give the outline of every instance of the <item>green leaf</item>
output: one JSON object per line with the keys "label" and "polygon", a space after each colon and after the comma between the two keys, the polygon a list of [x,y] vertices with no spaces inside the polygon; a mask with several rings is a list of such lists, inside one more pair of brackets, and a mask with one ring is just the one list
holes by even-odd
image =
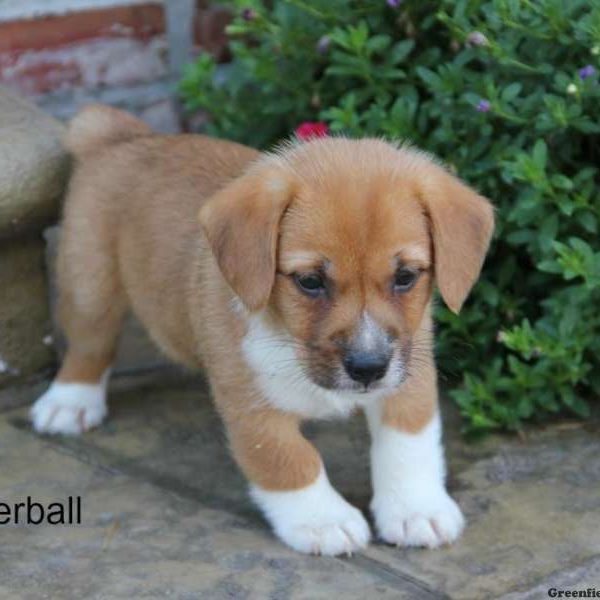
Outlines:
{"label": "green leaf", "polygon": [[514,82],[506,87],[502,92],[501,97],[502,101],[508,103],[514,100],[518,95],[522,89],[522,83]]}
{"label": "green leaf", "polygon": [[545,142],[543,139],[539,139],[535,144],[533,150],[533,159],[535,164],[540,171],[544,171],[546,167],[547,157],[547,147]]}
{"label": "green leaf", "polygon": [[417,67],[416,71],[420,78],[432,89],[440,87],[441,83],[441,79],[438,74],[429,69],[425,67]]}
{"label": "green leaf", "polygon": [[381,53],[389,47],[391,43],[391,38],[387,35],[380,34],[372,37],[367,41],[366,47],[369,52],[378,54]]}
{"label": "green leaf", "polygon": [[598,218],[593,212],[589,211],[584,211],[577,213],[576,218],[577,222],[588,232],[594,234],[598,233]]}
{"label": "green leaf", "polygon": [[414,40],[405,40],[395,44],[392,49],[389,56],[389,60],[390,64],[396,65],[400,63],[406,59],[413,49],[415,45]]}

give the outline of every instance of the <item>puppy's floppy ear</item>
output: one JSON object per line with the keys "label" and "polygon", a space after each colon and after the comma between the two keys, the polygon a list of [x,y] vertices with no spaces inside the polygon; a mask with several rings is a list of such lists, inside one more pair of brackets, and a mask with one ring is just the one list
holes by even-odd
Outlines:
{"label": "puppy's floppy ear", "polygon": [[290,176],[280,167],[263,165],[254,167],[209,198],[199,213],[199,220],[224,278],[249,310],[254,311],[266,306],[274,283],[276,267],[276,255],[280,220],[292,197],[293,187]]}
{"label": "puppy's floppy ear", "polygon": [[421,183],[421,201],[430,220],[435,259],[434,264],[437,285],[446,304],[454,313],[458,313],[479,275],[490,241],[494,227],[494,211],[489,201],[478,194],[444,169],[435,165],[425,173]]}

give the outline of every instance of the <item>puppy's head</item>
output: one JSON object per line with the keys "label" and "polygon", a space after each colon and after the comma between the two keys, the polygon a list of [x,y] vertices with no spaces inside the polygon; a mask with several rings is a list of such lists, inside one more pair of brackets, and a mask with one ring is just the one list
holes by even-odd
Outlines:
{"label": "puppy's head", "polygon": [[266,157],[208,201],[200,213],[200,220],[222,274],[249,312],[261,314],[272,339],[291,348],[303,374],[322,388],[360,392],[399,386],[428,349],[428,309],[434,281],[449,308],[457,313],[478,276],[493,231],[493,209],[488,202],[423,154],[372,139],[356,140],[329,138],[289,147]]}

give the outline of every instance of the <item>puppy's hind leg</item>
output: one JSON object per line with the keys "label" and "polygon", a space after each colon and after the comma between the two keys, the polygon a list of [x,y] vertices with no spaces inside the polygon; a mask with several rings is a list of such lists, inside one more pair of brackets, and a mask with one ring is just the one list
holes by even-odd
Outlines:
{"label": "puppy's hind leg", "polygon": [[44,433],[77,435],[100,424],[107,415],[106,391],[110,367],[114,357],[122,321],[127,308],[127,303],[119,282],[117,271],[109,253],[98,245],[100,240],[86,239],[79,230],[76,252],[67,229],[59,250],[58,267],[59,302],[58,307],[58,317],[67,339],[67,351],[59,372],[48,390],[32,406],[30,414],[34,429]]}

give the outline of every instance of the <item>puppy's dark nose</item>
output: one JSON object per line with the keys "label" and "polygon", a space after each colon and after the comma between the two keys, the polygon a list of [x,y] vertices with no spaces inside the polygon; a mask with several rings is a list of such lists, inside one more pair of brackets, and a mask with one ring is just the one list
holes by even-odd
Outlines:
{"label": "puppy's dark nose", "polygon": [[366,386],[384,377],[388,367],[389,359],[386,355],[379,353],[376,354],[363,352],[348,353],[343,362],[346,371],[353,380],[363,384]]}

